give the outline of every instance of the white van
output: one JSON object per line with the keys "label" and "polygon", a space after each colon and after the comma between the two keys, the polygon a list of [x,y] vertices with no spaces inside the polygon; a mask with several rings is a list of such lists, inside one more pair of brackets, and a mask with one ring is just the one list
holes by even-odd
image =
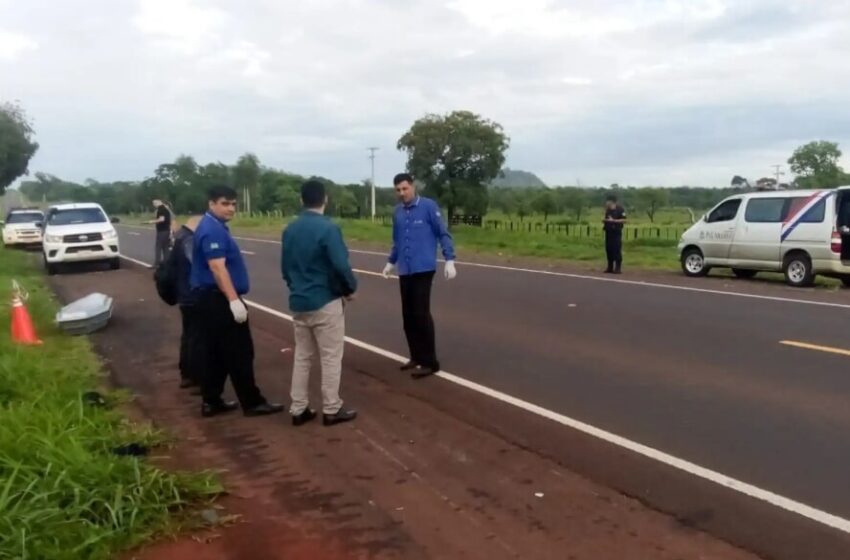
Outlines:
{"label": "white van", "polygon": [[811,285],[817,274],[841,279],[845,286],[850,286],[850,186],[827,190],[799,190],[744,193],[726,198],[716,206],[683,234],[678,245],[682,269],[687,276],[705,276],[712,267],[730,267],[735,275],[742,278],[751,278],[760,271],[783,272],[788,284],[796,287]]}
{"label": "white van", "polygon": [[50,275],[57,273],[57,265],[64,263],[94,261],[104,261],[109,263],[112,269],[120,269],[119,246],[118,234],[101,206],[94,203],[76,203],[51,206],[47,212],[42,244],[45,268]]}

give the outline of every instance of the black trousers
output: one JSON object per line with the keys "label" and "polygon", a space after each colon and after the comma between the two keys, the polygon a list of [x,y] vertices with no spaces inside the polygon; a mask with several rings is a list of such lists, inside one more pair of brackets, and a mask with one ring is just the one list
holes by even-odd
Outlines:
{"label": "black trousers", "polygon": [[179,366],[181,378],[200,385],[205,370],[206,347],[204,343],[203,328],[203,320],[196,305],[180,305],[180,309],[182,321],[182,328]]}
{"label": "black trousers", "polygon": [[171,249],[171,232],[167,230],[165,231],[156,231],[154,267],[155,268],[162,262],[168,259]]}
{"label": "black trousers", "polygon": [[439,363],[436,356],[434,323],[430,310],[430,301],[432,284],[435,271],[400,276],[400,287],[402,304],[404,329],[408,344],[411,360],[424,367],[439,369]]}
{"label": "black trousers", "polygon": [[622,263],[622,230],[606,230],[605,235],[605,241],[607,261],[608,265],[607,266],[608,270],[620,270]]}
{"label": "black trousers", "polygon": [[238,399],[243,409],[250,408],[263,404],[265,400],[255,382],[253,362],[254,358],[254,348],[249,323],[236,324],[229,307],[229,303],[224,295],[216,289],[200,293],[198,306],[203,345],[206,350],[206,371],[201,380],[201,388],[204,402],[211,404],[221,403],[225,382],[229,375]]}

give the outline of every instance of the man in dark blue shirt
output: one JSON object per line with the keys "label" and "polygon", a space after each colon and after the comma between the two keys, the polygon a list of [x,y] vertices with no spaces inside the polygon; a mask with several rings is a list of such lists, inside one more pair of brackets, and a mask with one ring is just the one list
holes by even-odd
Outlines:
{"label": "man in dark blue shirt", "polygon": [[345,338],[344,300],[351,300],[357,288],[357,281],[349,264],[348,253],[339,227],[324,215],[327,198],[324,185],[312,179],[301,186],[301,194],[304,210],[282,233],[281,273],[290,291],[289,306],[293,313],[295,345],[291,387],[292,404],[290,408],[293,424],[299,426],[315,417],[315,412],[309,408],[309,378],[313,356],[318,355],[322,372],[323,423],[327,426],[353,420],[357,411],[344,409],[339,394]]}
{"label": "man in dark blue shirt", "polygon": [[248,293],[250,287],[248,275],[240,249],[225,224],[234,217],[236,209],[236,192],[228,186],[215,186],[208,191],[208,211],[201,220],[195,232],[191,276],[192,290],[197,293],[198,308],[203,322],[204,344],[208,350],[206,374],[202,378],[202,415],[208,417],[236,409],[236,403],[223,401],[222,396],[226,379],[229,374],[245,416],[256,416],[277,413],[284,409],[283,405],[267,403],[256,384],[253,365],[254,351],[246,306],[240,297]]}
{"label": "man in dark blue shirt", "polygon": [[431,288],[436,269],[436,250],[439,242],[445,260],[444,277],[449,280],[456,277],[455,256],[452,238],[443,221],[436,201],[417,195],[413,179],[407,172],[395,175],[393,183],[400,202],[395,208],[393,218],[393,245],[383,274],[387,279],[396,270],[399,276],[403,313],[403,322],[411,359],[400,369],[409,370],[415,379],[432,375],[441,369],[436,355],[434,322],[430,311]]}

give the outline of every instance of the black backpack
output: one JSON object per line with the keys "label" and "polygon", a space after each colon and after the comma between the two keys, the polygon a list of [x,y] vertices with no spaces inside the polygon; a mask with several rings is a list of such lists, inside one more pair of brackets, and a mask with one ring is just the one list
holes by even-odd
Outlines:
{"label": "black backpack", "polygon": [[157,267],[154,273],[154,279],[158,295],[165,303],[171,306],[176,305],[178,301],[179,290],[178,285],[179,278],[178,265],[178,260],[179,256],[176,250],[172,250],[168,257]]}

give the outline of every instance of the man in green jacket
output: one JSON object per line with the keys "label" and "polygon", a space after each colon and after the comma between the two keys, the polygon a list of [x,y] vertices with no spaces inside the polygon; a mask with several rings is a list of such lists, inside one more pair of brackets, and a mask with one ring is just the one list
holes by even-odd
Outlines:
{"label": "man in green jacket", "polygon": [[357,416],[356,411],[344,408],[339,392],[345,331],[344,300],[351,301],[357,288],[357,282],[348,260],[348,252],[339,227],[324,215],[327,197],[323,183],[311,180],[301,186],[301,196],[304,209],[298,217],[283,230],[281,267],[283,277],[290,291],[289,306],[294,318],[295,347],[291,389],[292,403],[290,409],[293,425],[300,426],[317,415],[309,406],[309,377],[312,357],[318,353],[322,371],[323,424],[327,426],[352,420]]}

